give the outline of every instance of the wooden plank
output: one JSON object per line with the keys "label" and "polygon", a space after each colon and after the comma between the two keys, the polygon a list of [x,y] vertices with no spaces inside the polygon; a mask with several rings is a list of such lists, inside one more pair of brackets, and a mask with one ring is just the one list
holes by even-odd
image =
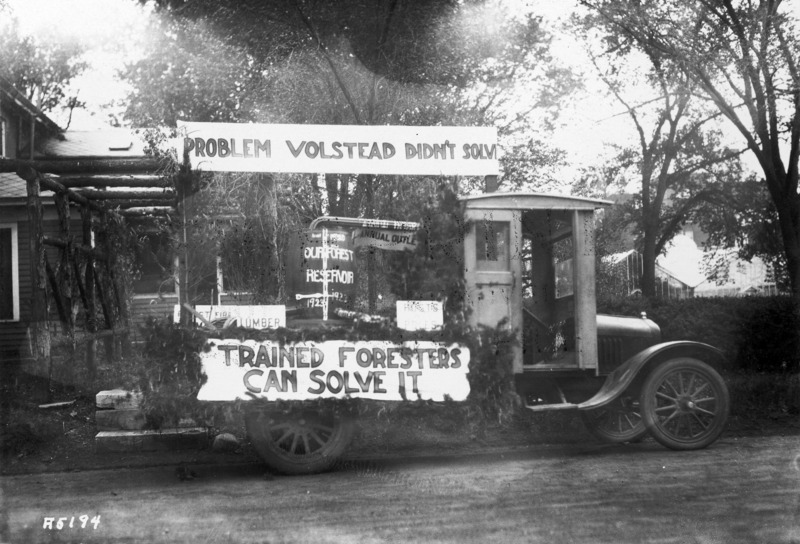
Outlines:
{"label": "wooden plank", "polygon": [[119,214],[129,220],[144,220],[151,219],[157,216],[160,217],[175,215],[177,212],[174,206],[167,207],[161,206],[152,206],[150,207],[145,207],[122,209],[118,211]]}
{"label": "wooden plank", "polygon": [[153,191],[133,190],[109,190],[87,189],[81,189],[74,192],[90,200],[124,200],[135,199],[175,201],[176,195],[174,190],[166,189],[159,189],[160,192]]}
{"label": "wooden plank", "polygon": [[122,210],[132,208],[138,208],[164,206],[168,204],[172,206],[178,205],[176,200],[157,199],[149,198],[147,199],[108,199],[103,201],[106,207],[111,210],[118,209]]}
{"label": "wooden plank", "polygon": [[165,188],[172,188],[173,186],[171,179],[167,177],[157,176],[139,176],[135,177],[125,176],[107,176],[99,175],[97,176],[63,176],[59,178],[63,186],[68,188],[83,187],[142,187]]}
{"label": "wooden plank", "polygon": [[140,451],[161,451],[191,449],[202,449],[208,446],[208,430],[199,426],[194,428],[184,428],[153,430],[123,431],[102,431],[97,433],[95,440],[96,452],[101,453],[106,453]]}
{"label": "wooden plank", "polygon": [[143,396],[141,392],[118,389],[100,391],[96,395],[96,407],[100,409],[112,409],[116,410],[127,409],[139,409],[143,400]]}
{"label": "wooden plank", "polygon": [[84,157],[72,157],[59,159],[35,160],[0,159],[0,172],[10,172],[17,171],[22,165],[31,168],[43,173],[60,174],[78,174],[82,175],[95,174],[155,174],[169,170],[172,163],[170,159],[141,156],[137,157],[115,158],[88,156]]}
{"label": "wooden plank", "polygon": [[142,430],[147,422],[143,411],[139,409],[114,409],[112,410],[97,410],[95,413],[95,424],[98,431],[133,430]]}
{"label": "wooden plank", "polygon": [[96,211],[101,212],[105,212],[104,208],[96,203],[88,201],[86,198],[63,186],[59,183],[51,178],[49,178],[30,166],[28,163],[21,163],[16,171],[17,175],[30,183],[33,179],[41,187],[66,196],[77,203],[90,207]]}

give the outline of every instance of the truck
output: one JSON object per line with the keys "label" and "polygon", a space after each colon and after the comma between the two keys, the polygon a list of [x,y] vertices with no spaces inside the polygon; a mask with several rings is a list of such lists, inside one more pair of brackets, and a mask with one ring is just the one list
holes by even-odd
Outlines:
{"label": "truck", "polygon": [[[627,317],[597,314],[594,230],[596,211],[610,205],[606,200],[518,192],[481,194],[461,198],[460,203],[467,228],[463,244],[464,284],[470,326],[504,327],[515,336],[512,367],[515,387],[527,411],[575,411],[595,437],[610,443],[634,443],[649,435],[665,447],[676,450],[697,450],[711,445],[723,432],[729,412],[729,393],[723,378],[725,360],[721,350],[696,341],[662,341],[659,326],[645,316]],[[311,407],[267,410],[262,407],[245,412],[246,429],[252,444],[266,463],[282,473],[301,474],[330,469],[345,451],[354,434],[354,421],[344,413]],[[368,348],[338,346],[338,352],[362,362],[372,357]],[[332,386],[341,395],[342,377],[338,375]],[[445,345],[444,359],[460,352]],[[307,359],[313,369],[314,354]],[[236,351],[228,346],[225,354]],[[257,356],[250,350],[250,361]],[[322,361],[322,351],[315,360]]]}

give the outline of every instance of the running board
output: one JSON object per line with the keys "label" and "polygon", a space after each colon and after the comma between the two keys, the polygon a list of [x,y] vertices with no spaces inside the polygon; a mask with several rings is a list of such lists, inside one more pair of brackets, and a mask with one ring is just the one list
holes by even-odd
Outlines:
{"label": "running board", "polygon": [[556,403],[554,404],[526,405],[525,407],[529,410],[536,412],[557,411],[569,410],[573,410],[578,409],[578,405],[571,403]]}

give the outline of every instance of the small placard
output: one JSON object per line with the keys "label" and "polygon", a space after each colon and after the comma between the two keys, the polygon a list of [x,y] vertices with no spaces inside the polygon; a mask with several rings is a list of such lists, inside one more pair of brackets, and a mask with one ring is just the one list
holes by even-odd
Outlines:
{"label": "small placard", "polygon": [[[273,329],[286,327],[286,309],[284,305],[197,305],[193,309],[210,322],[232,319],[230,325],[254,329]],[[176,305],[174,311],[174,319],[176,323],[180,321],[180,307]]]}
{"label": "small placard", "polygon": [[397,301],[397,326],[402,329],[409,330],[436,330],[442,327],[443,323],[443,310],[442,303],[438,301]]}

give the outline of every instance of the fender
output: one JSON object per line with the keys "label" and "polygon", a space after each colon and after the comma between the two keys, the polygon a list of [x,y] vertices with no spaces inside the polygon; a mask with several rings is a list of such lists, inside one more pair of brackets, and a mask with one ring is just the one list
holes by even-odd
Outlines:
{"label": "fender", "polygon": [[609,374],[600,390],[590,399],[578,405],[579,410],[588,410],[598,408],[606,405],[618,398],[639,376],[646,376],[649,371],[660,362],[679,357],[692,357],[702,360],[719,370],[724,366],[725,359],[722,351],[708,344],[691,341],[674,341],[654,345],[634,355]]}

